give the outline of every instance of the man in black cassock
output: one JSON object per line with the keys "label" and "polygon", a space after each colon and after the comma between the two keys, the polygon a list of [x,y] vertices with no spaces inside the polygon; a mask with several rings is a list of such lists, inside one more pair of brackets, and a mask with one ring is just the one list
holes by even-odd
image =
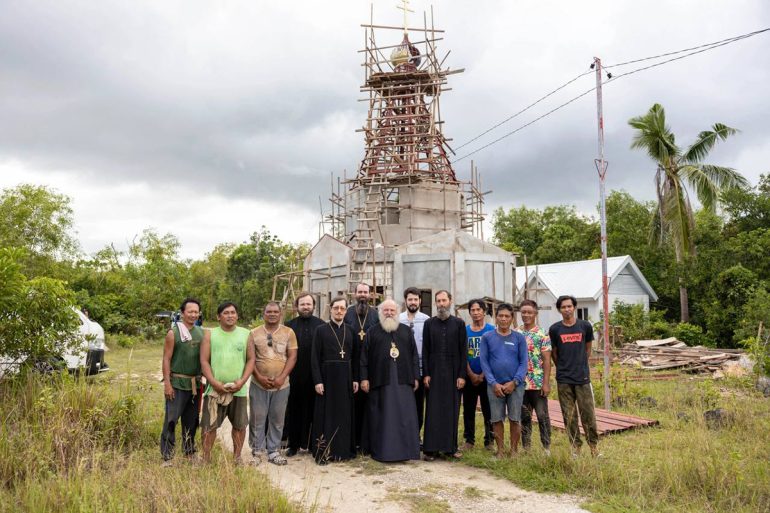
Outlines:
{"label": "man in black cassock", "polygon": [[331,320],[316,328],[313,340],[311,364],[315,393],[315,403],[311,442],[311,449],[317,463],[324,464],[330,461],[337,461],[349,459],[355,456],[354,423],[354,393],[358,392],[359,344],[355,341],[353,331],[343,321],[347,303],[345,298],[341,296],[331,302]]}
{"label": "man in black cassock", "polygon": [[441,454],[457,458],[463,456],[458,450],[458,425],[461,389],[465,386],[467,343],[467,334],[464,321],[450,314],[450,309],[452,298],[448,291],[440,290],[434,295],[438,314],[425,322],[423,332],[423,378],[426,391],[426,407],[423,443],[424,460],[431,461]]}
{"label": "man in black cassock", "polygon": [[[356,304],[352,305],[348,308],[343,321],[351,328],[355,336],[356,342],[360,344],[359,350],[364,345],[366,338],[366,332],[370,328],[378,323],[378,314],[376,308],[372,307],[368,304],[370,297],[370,288],[368,284],[364,283],[359,283],[356,287],[355,292]],[[355,408],[355,422],[356,426],[355,435],[356,447],[363,452],[367,453],[364,431],[367,394],[359,393],[354,394]]]}
{"label": "man in black cassock", "polygon": [[295,300],[295,308],[299,315],[285,324],[294,331],[298,344],[297,362],[290,375],[291,384],[286,413],[284,434],[288,441],[286,456],[290,457],[296,455],[299,449],[308,449],[316,393],[311,373],[311,356],[313,336],[317,327],[325,323],[320,319],[312,314],[315,308],[315,298],[309,292],[301,292]]}
{"label": "man in black cassock", "polygon": [[399,323],[396,301],[389,299],[380,304],[379,324],[369,329],[360,359],[361,390],[369,394],[367,417],[369,451],[374,460],[388,462],[420,459],[419,430],[414,392],[418,387],[419,361],[415,339],[409,327]]}

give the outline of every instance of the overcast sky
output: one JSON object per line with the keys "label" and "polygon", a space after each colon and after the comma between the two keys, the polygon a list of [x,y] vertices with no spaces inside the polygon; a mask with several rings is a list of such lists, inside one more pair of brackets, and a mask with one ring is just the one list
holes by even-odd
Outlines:
{"label": "overcast sky", "polygon": [[[263,224],[287,242],[316,241],[321,195],[326,206],[330,172],[355,171],[363,153],[363,135],[355,132],[366,116],[366,104],[357,101],[363,74],[359,53],[371,4],[361,1],[299,1],[283,2],[168,0],[0,1],[0,188],[25,183],[46,184],[72,197],[79,240],[88,254],[111,242],[121,247],[148,226],[180,237],[184,257],[199,258],[220,242],[242,242]],[[610,1],[446,1],[434,2],[435,25],[446,30],[439,52],[452,51],[445,63],[466,72],[450,77],[451,90],[441,97],[445,133],[456,147],[587,69],[595,54],[609,64],[699,45],[770,26],[770,3],[764,0]],[[625,189],[639,199],[652,199],[654,166],[643,153],[630,151],[631,131],[626,121],[657,102],[665,105],[668,121],[683,145],[716,121],[741,129],[741,134],[716,148],[710,161],[736,168],[753,183],[770,170],[770,103],[766,97],[770,76],[770,32],[622,79],[604,86],[608,189]],[[568,203],[591,215],[598,201],[598,183],[593,161],[597,153],[595,96],[591,94],[474,156],[489,195],[487,208]],[[594,75],[588,75],[532,110],[458,151],[458,157],[525,123],[594,85]],[[373,2],[376,23],[401,24],[395,0]],[[413,18],[419,24],[430,2],[412,0]],[[469,158],[456,165],[458,178],[469,179]]]}

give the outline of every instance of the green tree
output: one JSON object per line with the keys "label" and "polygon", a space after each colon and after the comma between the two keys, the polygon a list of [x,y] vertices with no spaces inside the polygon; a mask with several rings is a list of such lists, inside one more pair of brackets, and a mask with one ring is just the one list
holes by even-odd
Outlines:
{"label": "green tree", "polygon": [[678,306],[678,289],[676,285],[674,258],[670,247],[651,244],[650,231],[655,215],[655,202],[639,202],[627,192],[622,191],[611,191],[606,200],[607,218],[608,256],[617,256],[630,255],[633,259],[659,297],[657,304],[658,308],[668,311]]}
{"label": "green tree", "polygon": [[513,208],[506,212],[500,207],[494,212],[493,223],[494,238],[497,244],[509,251],[514,251],[528,256],[528,263],[550,263],[580,260],[598,257],[599,225],[592,219],[578,214],[574,207],[561,205],[545,207],[543,210],[529,209],[525,207]]}
{"label": "green tree", "polygon": [[[666,123],[665,112],[661,105],[655,103],[646,114],[630,119],[629,123],[635,130],[631,148],[644,150],[657,166],[655,177],[658,211],[655,226],[659,227],[659,240],[670,240],[673,246],[677,263],[683,264],[687,257],[696,253],[692,236],[693,214],[686,186],[692,189],[705,209],[714,210],[721,190],[746,185],[746,180],[732,168],[707,164],[703,162],[717,142],[735,134],[737,130],[720,123],[714,124],[711,130],[702,131],[691,145],[685,149],[677,145],[674,134]],[[682,322],[689,322],[689,308],[685,275],[679,275],[680,314]]]}
{"label": "green tree", "polygon": [[125,267],[128,284],[126,302],[133,315],[145,323],[151,323],[159,310],[175,310],[181,298],[187,295],[189,288],[189,277],[186,264],[179,259],[178,253],[180,246],[179,240],[173,235],[169,233],[161,236],[152,229],[146,229],[138,241],[129,246],[127,263]]}
{"label": "green tree", "polygon": [[55,273],[52,268],[59,259],[70,258],[77,254],[78,248],[77,240],[70,234],[73,224],[73,215],[69,197],[59,194],[44,186],[23,184],[14,188],[4,189],[0,195],[0,247],[15,247],[24,249],[21,265],[23,273],[33,276]]}
{"label": "green tree", "polygon": [[712,280],[705,303],[704,316],[708,335],[714,342],[717,347],[736,347],[736,341],[734,341],[734,329],[740,325],[744,312],[743,308],[749,298],[753,296],[758,287],[761,287],[754,272],[738,264],[721,272]]}
{"label": "green tree", "polygon": [[[736,342],[757,336],[760,323],[761,323],[765,332],[770,328],[770,292],[764,283],[756,287],[746,299],[742,307],[743,311],[734,336]],[[770,371],[770,367],[766,370]]]}
{"label": "green tree", "polygon": [[234,296],[232,290],[227,280],[228,261],[235,248],[234,244],[219,244],[201,260],[195,261],[190,264],[190,295],[197,298],[201,301],[201,311],[203,319],[208,320],[216,319],[216,308],[223,299]]}
{"label": "green tree", "polygon": [[736,187],[722,192],[721,199],[721,206],[729,218],[725,228],[728,233],[733,235],[740,232],[749,232],[759,229],[770,229],[770,175],[762,174],[758,184],[755,188],[743,187]]}
{"label": "green tree", "polygon": [[270,300],[272,296],[273,280],[276,275],[292,270],[300,270],[302,266],[302,260],[307,253],[308,249],[307,245],[293,245],[282,241],[263,226],[261,230],[252,234],[249,242],[238,246],[232,251],[228,260],[227,274],[228,282],[232,288],[235,300],[239,305],[244,320],[249,321],[255,318],[266,302]]}
{"label": "green tree", "polygon": [[22,272],[22,261],[24,257],[24,250],[17,248],[0,248],[0,354],[5,359],[15,360],[29,357],[33,359],[46,356],[60,354],[80,342],[78,335],[78,317],[72,309],[74,303],[74,295],[61,280],[45,277],[27,278]]}
{"label": "green tree", "polygon": [[76,292],[78,304],[82,307],[87,309],[91,318],[99,322],[105,330],[111,332],[136,333],[140,328],[142,324],[132,310],[131,303],[129,296],[132,286],[127,273],[121,260],[125,260],[125,256],[110,245],[97,252],[90,259],[81,259],[74,263],[71,273],[70,282],[71,286]]}

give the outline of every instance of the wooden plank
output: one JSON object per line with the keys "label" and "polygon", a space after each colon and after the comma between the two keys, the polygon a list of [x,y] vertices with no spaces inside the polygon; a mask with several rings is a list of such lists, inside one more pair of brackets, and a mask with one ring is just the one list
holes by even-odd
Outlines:
{"label": "wooden plank", "polygon": [[639,340],[634,343],[640,347],[668,346],[669,345],[675,344],[679,342],[675,337],[669,337],[669,338],[657,340]]}
{"label": "wooden plank", "polygon": [[[595,412],[597,423],[597,429],[600,436],[611,433],[619,432],[639,427],[658,425],[659,421],[616,412],[612,412],[599,408],[595,408]],[[566,430],[560,407],[558,400],[548,400],[548,407],[551,426],[556,429]],[[579,428],[581,433],[585,434],[582,428],[579,421]],[[534,411],[532,416],[536,418]]]}

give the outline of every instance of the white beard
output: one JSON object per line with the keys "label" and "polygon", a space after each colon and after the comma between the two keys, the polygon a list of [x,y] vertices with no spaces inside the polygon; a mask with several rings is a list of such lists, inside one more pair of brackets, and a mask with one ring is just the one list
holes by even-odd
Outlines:
{"label": "white beard", "polygon": [[442,320],[447,320],[450,316],[450,309],[448,308],[438,308],[437,311],[437,317]]}
{"label": "white beard", "polygon": [[385,331],[389,333],[395,332],[399,326],[399,322],[397,318],[390,318],[384,317],[381,313],[379,317],[380,324]]}

